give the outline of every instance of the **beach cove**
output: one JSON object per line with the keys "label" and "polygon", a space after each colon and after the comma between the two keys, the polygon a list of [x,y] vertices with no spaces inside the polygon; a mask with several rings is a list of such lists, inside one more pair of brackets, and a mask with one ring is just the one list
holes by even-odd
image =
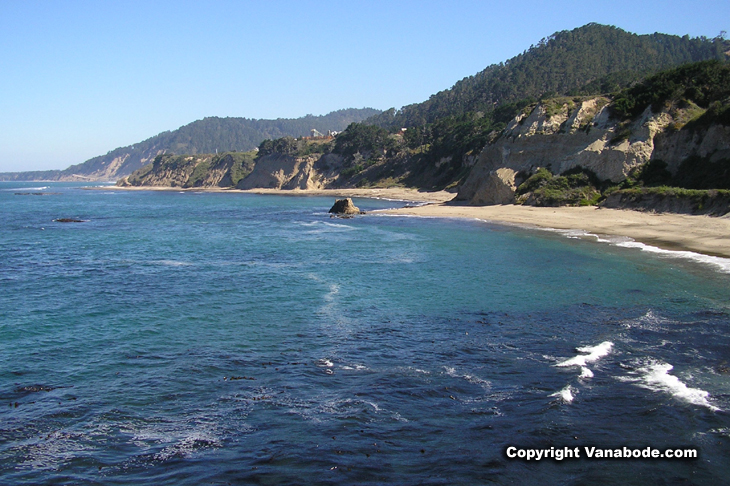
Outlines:
{"label": "beach cove", "polygon": [[142,187],[114,187],[104,187],[104,189],[206,192],[236,192],[267,195],[294,196],[355,197],[420,203],[402,208],[378,211],[386,214],[429,217],[478,219],[491,222],[547,229],[582,231],[601,236],[625,237],[660,248],[673,251],[689,251],[711,256],[730,258],[730,216],[718,217],[599,208],[594,206],[584,207],[542,207],[511,205],[472,206],[450,202],[455,195],[446,191],[430,192],[407,188],[339,189],[304,190],[256,189],[246,190],[209,188]]}

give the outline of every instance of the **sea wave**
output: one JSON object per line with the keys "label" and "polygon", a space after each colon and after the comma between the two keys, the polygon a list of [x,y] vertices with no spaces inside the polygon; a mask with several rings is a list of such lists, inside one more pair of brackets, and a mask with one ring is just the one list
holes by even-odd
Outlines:
{"label": "sea wave", "polygon": [[709,401],[710,393],[702,389],[690,387],[676,376],[669,373],[675,367],[668,363],[653,359],[648,359],[636,366],[635,370],[632,374],[637,376],[625,378],[621,381],[633,382],[641,387],[655,392],[666,393],[681,401],[700,406],[706,407],[713,411],[720,411],[721,409],[713,404]]}
{"label": "sea wave", "polygon": [[188,266],[192,266],[194,263],[189,262],[166,259],[161,260],[154,260],[149,263],[153,264],[165,266],[177,267]]}
{"label": "sea wave", "polygon": [[618,241],[613,245],[626,248],[636,248],[651,253],[663,256],[688,260],[710,265],[715,267],[724,273],[730,273],[730,258],[719,257],[701,254],[689,251],[677,250],[667,250],[631,240],[629,241]]}
{"label": "sea wave", "polygon": [[589,346],[577,347],[576,350],[581,353],[588,353],[586,354],[580,354],[572,358],[556,364],[556,366],[562,367],[575,366],[579,366],[584,369],[588,363],[592,363],[609,354],[613,347],[613,343],[609,341],[605,341],[595,346]]}
{"label": "sea wave", "polygon": [[712,256],[685,250],[669,250],[639,242],[629,237],[621,236],[603,236],[583,230],[570,230],[551,228],[537,228],[560,234],[572,239],[580,239],[593,238],[600,243],[606,243],[617,247],[638,249],[650,253],[665,257],[687,260],[715,267],[717,269],[723,273],[730,273],[730,258]]}
{"label": "sea wave", "polygon": [[671,364],[660,362],[654,362],[638,370],[643,373],[642,380],[642,385],[650,390],[667,392],[679,399],[697,405],[704,406],[714,411],[721,410],[712,404],[708,401],[710,395],[707,391],[697,388],[693,388],[689,387],[677,377],[668,373],[674,368]]}
{"label": "sea wave", "polygon": [[548,396],[559,398],[566,403],[570,403],[574,400],[573,389],[570,384],[562,389]]}
{"label": "sea wave", "polygon": [[0,191],[12,192],[25,191],[41,191],[49,188],[49,186],[43,186],[39,187],[22,187],[14,188],[16,187],[6,188],[0,189]]}

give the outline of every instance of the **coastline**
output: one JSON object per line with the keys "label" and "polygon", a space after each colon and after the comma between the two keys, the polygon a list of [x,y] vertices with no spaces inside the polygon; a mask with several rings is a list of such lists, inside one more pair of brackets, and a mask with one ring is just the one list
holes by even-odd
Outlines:
{"label": "coastline", "polygon": [[95,190],[150,191],[201,192],[244,193],[252,194],[307,197],[311,196],[338,197],[354,197],[432,203],[442,203],[453,199],[455,194],[444,191],[428,192],[410,188],[393,187],[389,188],[367,188],[317,189],[294,189],[290,190],[267,188],[260,188],[243,190],[234,188],[200,187],[187,188],[164,186],[89,186],[84,189]]}
{"label": "coastline", "polygon": [[545,229],[583,231],[600,236],[627,237],[641,243],[672,251],[689,251],[715,257],[730,258],[730,218],[666,213],[652,213],[629,210],[609,209],[594,207],[538,207],[513,205],[479,206],[453,205],[441,203],[417,207],[378,211],[385,214],[429,217],[478,219],[500,224],[506,224]]}
{"label": "coastline", "polygon": [[688,251],[716,257],[730,258],[730,216],[716,217],[667,213],[654,213],[629,210],[588,207],[539,207],[514,205],[474,206],[447,204],[455,195],[445,191],[427,192],[409,188],[315,189],[305,190],[253,189],[157,187],[153,186],[135,187],[101,186],[88,189],[139,191],[143,190],[189,192],[226,192],[289,196],[357,197],[429,203],[421,206],[376,211],[381,214],[429,217],[479,219],[494,223],[553,230],[566,230],[583,231],[600,236],[627,237],[641,243],[672,251]]}

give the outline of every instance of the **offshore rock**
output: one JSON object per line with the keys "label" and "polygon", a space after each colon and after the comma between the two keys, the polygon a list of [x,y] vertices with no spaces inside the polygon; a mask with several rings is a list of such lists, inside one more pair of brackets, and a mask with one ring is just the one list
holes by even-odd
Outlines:
{"label": "offshore rock", "polygon": [[342,199],[336,200],[329,212],[338,215],[342,215],[365,214],[360,209],[355,206],[351,198]]}

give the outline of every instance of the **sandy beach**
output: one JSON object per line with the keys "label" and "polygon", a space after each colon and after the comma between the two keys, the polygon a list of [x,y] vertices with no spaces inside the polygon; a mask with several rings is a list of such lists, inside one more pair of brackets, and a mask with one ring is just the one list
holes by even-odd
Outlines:
{"label": "sandy beach", "polygon": [[217,188],[127,187],[105,186],[97,189],[234,192],[286,196],[362,197],[430,203],[425,205],[384,211],[389,214],[430,217],[455,218],[474,218],[502,224],[514,224],[528,227],[581,230],[598,235],[625,236],[646,244],[669,250],[685,250],[715,256],[730,258],[730,217],[714,217],[608,209],[593,207],[569,207],[547,208],[511,205],[487,206],[473,206],[448,204],[455,194],[444,191],[428,192],[407,188],[386,188],[295,190],[261,189],[244,190]]}
{"label": "sandy beach", "polygon": [[646,244],[669,250],[686,250],[709,255],[730,258],[730,220],[727,216],[723,218],[663,213],[659,214],[628,210],[605,209],[594,207],[568,207],[548,208],[511,205],[489,206],[464,206],[439,203],[412,208],[388,210],[388,214],[398,214],[428,217],[459,218],[476,218],[492,222],[544,228],[582,230],[598,235],[625,236]]}

